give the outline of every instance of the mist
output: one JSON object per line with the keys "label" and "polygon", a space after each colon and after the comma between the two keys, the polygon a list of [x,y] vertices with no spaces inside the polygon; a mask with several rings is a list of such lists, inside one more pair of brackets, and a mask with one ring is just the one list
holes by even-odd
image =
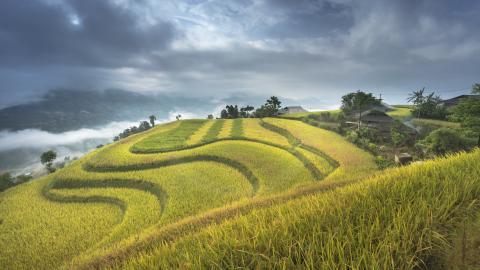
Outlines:
{"label": "mist", "polygon": [[[53,133],[37,129],[27,129],[16,131],[0,131],[0,172],[9,172],[15,175],[27,173],[37,176],[44,174],[45,172],[40,161],[40,156],[44,151],[53,150],[57,153],[57,161],[63,161],[65,157],[75,158],[80,157],[94,149],[99,145],[111,143],[114,137],[127,128],[138,125],[140,121],[146,119],[142,119],[137,121],[130,121],[112,122],[106,125],[95,128],[86,128],[58,133]],[[185,111],[170,111],[166,117],[158,119],[155,123],[159,124],[174,120],[176,115],[181,114],[183,118],[189,118],[198,117],[196,114]]]}

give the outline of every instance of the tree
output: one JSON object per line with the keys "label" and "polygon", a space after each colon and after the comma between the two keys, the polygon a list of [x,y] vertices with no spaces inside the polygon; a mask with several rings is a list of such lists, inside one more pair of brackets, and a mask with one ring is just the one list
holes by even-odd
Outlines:
{"label": "tree", "polygon": [[467,98],[460,101],[458,105],[453,108],[453,113],[452,118],[460,122],[462,127],[466,128],[478,134],[478,139],[477,146],[480,146],[480,99],[474,98]]}
{"label": "tree", "polygon": [[246,106],[241,108],[240,109],[240,113],[241,117],[244,117],[245,118],[250,116],[250,112],[254,110],[254,107],[249,105]]}
{"label": "tree", "polygon": [[418,118],[428,118],[441,119],[445,119],[447,113],[447,109],[442,105],[442,101],[441,97],[437,95],[433,92],[426,96],[424,95],[425,87],[420,90],[412,92],[407,100],[408,102],[412,102],[414,104],[414,108],[411,112]]}
{"label": "tree", "polygon": [[277,96],[271,96],[270,99],[267,100],[266,105],[270,105],[275,112],[279,112],[278,111],[281,107],[281,103]]}
{"label": "tree", "polygon": [[275,96],[271,96],[266,102],[266,103],[259,108],[254,112],[254,116],[257,117],[269,117],[278,115],[278,112],[281,107],[281,101]]}
{"label": "tree", "polygon": [[50,150],[43,153],[42,154],[40,158],[42,164],[45,165],[45,166],[49,172],[53,172],[56,170],[51,166],[53,165],[53,161],[56,159],[57,155],[57,153],[52,150]]}
{"label": "tree", "polygon": [[212,114],[209,114],[207,117],[207,119],[211,120],[215,118],[214,117]]}
{"label": "tree", "polygon": [[13,182],[13,179],[10,173],[6,172],[2,174],[0,174],[0,192],[5,190],[15,185]]}
{"label": "tree", "polygon": [[441,128],[431,132],[424,140],[418,143],[426,149],[428,153],[435,155],[443,155],[460,151],[467,150],[468,146],[468,142],[456,131],[452,129],[446,128]]}
{"label": "tree", "polygon": [[223,120],[224,119],[228,118],[228,113],[226,109],[223,109],[221,112],[220,116]]}
{"label": "tree", "polygon": [[181,119],[182,115],[180,114],[179,113],[176,117],[176,120],[179,121]]}
{"label": "tree", "polygon": [[239,117],[239,110],[237,105],[227,105],[226,108],[228,116],[228,118],[234,119]]}
{"label": "tree", "polygon": [[[407,99],[408,102],[412,102],[414,105],[415,106],[419,106],[423,103],[425,87],[417,91],[413,91],[409,96]],[[421,117],[420,116],[420,110],[417,110],[417,118]]]}
{"label": "tree", "polygon": [[477,83],[473,85],[472,88],[472,94],[480,94],[480,83]]}
{"label": "tree", "polygon": [[155,125],[155,120],[157,120],[156,116],[154,115],[150,115],[149,118],[150,123],[153,128]]}
{"label": "tree", "polygon": [[144,121],[140,122],[140,123],[138,128],[134,127],[136,128],[134,132],[131,133],[136,133],[150,129],[151,126],[150,126],[149,122],[145,121]]}
{"label": "tree", "polygon": [[372,93],[366,93],[362,91],[358,90],[357,92],[350,93],[346,95],[342,96],[342,104],[341,108],[343,112],[347,114],[358,113],[359,117],[358,118],[358,128],[362,127],[361,126],[362,120],[362,112],[368,108],[374,105],[379,105],[381,101],[374,97]]}
{"label": "tree", "polygon": [[403,125],[400,120],[398,120],[398,119],[394,121],[391,127],[391,139],[394,146],[397,147],[402,145],[407,142],[408,137],[403,130]]}

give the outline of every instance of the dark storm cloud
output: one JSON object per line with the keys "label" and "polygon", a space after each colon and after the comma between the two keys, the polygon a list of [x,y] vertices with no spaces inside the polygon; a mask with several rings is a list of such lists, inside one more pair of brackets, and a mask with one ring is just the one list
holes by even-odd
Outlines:
{"label": "dark storm cloud", "polygon": [[6,0],[0,2],[0,82],[1,101],[20,99],[54,87],[97,89],[116,87],[136,91],[170,91],[180,95],[194,95],[227,96],[234,93],[273,94],[293,98],[316,97],[324,102],[337,103],[339,96],[348,91],[360,89],[381,93],[392,102],[403,102],[407,92],[425,86],[448,97],[461,92],[480,79],[480,32],[477,27],[480,23],[480,2],[465,0],[454,1],[440,0],[400,0],[394,1],[368,0],[259,0],[237,1],[213,0],[209,1],[195,0],[136,1],[132,0],[103,1],[83,0],[60,1],[56,0],[33,1]]}
{"label": "dark storm cloud", "polygon": [[137,57],[144,53],[165,48],[173,38],[174,32],[170,24],[160,21],[152,25],[141,25],[137,16],[126,8],[108,1],[83,0],[79,1],[67,1],[60,3],[49,3],[37,0],[30,1],[4,0],[0,2],[0,42],[2,46],[0,53],[0,65],[9,67],[20,65],[78,65],[99,67],[103,66],[114,67],[127,65]]}

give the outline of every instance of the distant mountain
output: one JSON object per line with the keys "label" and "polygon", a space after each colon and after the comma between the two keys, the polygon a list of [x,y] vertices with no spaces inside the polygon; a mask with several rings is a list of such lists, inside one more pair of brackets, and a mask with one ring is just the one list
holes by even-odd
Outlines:
{"label": "distant mountain", "polygon": [[203,110],[210,111],[216,106],[209,102],[191,98],[175,97],[164,95],[145,95],[122,90],[87,91],[71,90],[53,90],[44,96],[41,100],[24,104],[8,107],[0,110],[0,130],[8,129],[15,130],[34,128],[52,132],[60,132],[103,125],[113,121],[130,121],[146,118],[153,113],[160,118],[167,117],[168,112],[180,108],[193,108],[198,112]]}

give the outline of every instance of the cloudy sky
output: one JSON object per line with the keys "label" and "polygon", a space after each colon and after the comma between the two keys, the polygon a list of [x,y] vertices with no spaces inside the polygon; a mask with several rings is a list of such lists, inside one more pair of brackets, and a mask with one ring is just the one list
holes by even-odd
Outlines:
{"label": "cloudy sky", "polygon": [[263,95],[275,94],[287,98],[311,99],[323,104],[336,104],[343,93],[359,89],[381,94],[391,103],[404,103],[406,93],[424,86],[446,97],[466,93],[473,83],[480,81],[480,1],[464,0],[391,0],[246,0],[240,1],[208,0],[0,0],[0,107],[27,101],[55,88],[88,89],[118,88],[140,92],[164,92],[190,96],[225,96],[242,94]]}

